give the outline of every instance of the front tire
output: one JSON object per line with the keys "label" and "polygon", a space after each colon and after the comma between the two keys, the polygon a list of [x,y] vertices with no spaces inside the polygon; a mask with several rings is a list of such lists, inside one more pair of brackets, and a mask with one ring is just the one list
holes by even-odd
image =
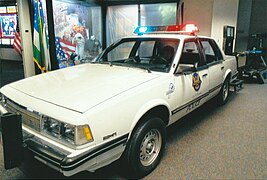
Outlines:
{"label": "front tire", "polygon": [[223,105],[227,103],[229,96],[229,94],[230,90],[229,92],[230,86],[230,78],[226,78],[220,91],[218,95],[218,103],[219,105]]}
{"label": "front tire", "polygon": [[135,176],[130,178],[141,178],[145,176],[151,172],[156,168],[159,163],[165,148],[166,140],[165,142],[166,136],[166,128],[164,122],[159,118],[154,117],[147,120],[143,122],[135,129],[129,142],[127,145],[126,153],[125,154],[129,172]]}

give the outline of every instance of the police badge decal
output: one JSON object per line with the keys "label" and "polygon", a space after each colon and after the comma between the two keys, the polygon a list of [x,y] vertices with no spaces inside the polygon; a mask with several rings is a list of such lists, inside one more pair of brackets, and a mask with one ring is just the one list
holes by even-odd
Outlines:
{"label": "police badge decal", "polygon": [[192,85],[195,91],[198,91],[200,89],[202,81],[201,80],[199,74],[195,72],[192,76]]}

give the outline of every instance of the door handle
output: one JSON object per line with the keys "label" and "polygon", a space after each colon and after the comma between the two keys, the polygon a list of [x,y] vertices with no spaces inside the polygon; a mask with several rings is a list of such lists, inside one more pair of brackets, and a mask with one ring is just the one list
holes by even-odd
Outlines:
{"label": "door handle", "polygon": [[224,66],[222,66],[221,69],[222,71],[224,68]]}
{"label": "door handle", "polygon": [[208,76],[208,74],[203,74],[202,77],[204,78]]}

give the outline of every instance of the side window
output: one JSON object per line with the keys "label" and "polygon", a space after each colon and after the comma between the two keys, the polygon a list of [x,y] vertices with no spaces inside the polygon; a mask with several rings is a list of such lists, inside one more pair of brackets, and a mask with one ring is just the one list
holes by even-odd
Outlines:
{"label": "side window", "polygon": [[220,49],[217,44],[214,40],[211,40],[212,44],[213,45],[215,54],[218,59],[219,60],[223,60],[223,56],[220,50]]}
{"label": "side window", "polygon": [[202,40],[200,41],[204,50],[205,55],[206,59],[206,63],[208,64],[214,62],[218,60],[212,47],[212,45],[209,40]]}
{"label": "side window", "polygon": [[201,60],[197,44],[195,41],[187,41],[189,42],[185,42],[183,48],[181,56],[179,63],[182,64],[188,64],[200,66]]}
{"label": "side window", "polygon": [[184,53],[199,53],[197,47],[196,42],[185,42],[183,50]]}
{"label": "side window", "polygon": [[216,61],[224,59],[223,58],[223,57],[218,46],[217,45],[213,40],[209,39],[201,39],[200,41],[204,50],[204,51],[206,58],[206,63],[208,64]]}

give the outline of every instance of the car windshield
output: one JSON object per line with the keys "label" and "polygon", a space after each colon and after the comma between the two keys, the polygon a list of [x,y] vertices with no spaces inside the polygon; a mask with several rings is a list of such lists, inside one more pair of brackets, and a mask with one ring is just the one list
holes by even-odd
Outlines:
{"label": "car windshield", "polygon": [[161,38],[127,38],[119,41],[113,44],[104,51],[98,58],[95,62],[103,63],[107,63],[113,65],[124,66],[129,67],[146,69],[150,72],[151,71],[164,72],[169,72],[173,60],[176,53],[179,42],[179,39]]}

